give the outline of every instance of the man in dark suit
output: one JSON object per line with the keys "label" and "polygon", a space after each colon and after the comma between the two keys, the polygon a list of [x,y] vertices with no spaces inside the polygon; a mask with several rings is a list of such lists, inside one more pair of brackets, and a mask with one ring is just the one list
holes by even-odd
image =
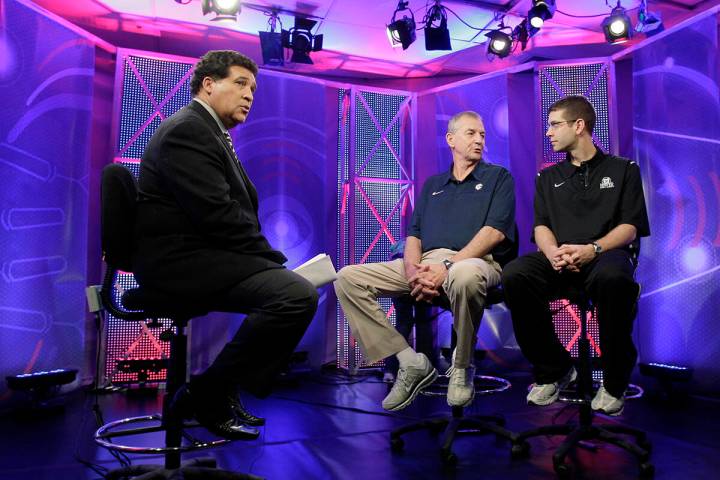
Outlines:
{"label": "man in dark suit", "polygon": [[260,397],[268,395],[273,377],[281,371],[306,330],[317,308],[318,293],[308,281],[283,266],[286,256],[272,248],[262,233],[258,219],[258,201],[256,189],[236,156],[228,130],[245,121],[252,105],[256,84],[257,66],[252,60],[234,51],[210,51],[197,63],[190,84],[194,97],[191,103],[161,123],[145,150],[140,168],[136,250],[133,273],[144,288],[173,296],[180,304],[211,310],[248,313],[247,317],[231,341],[227,343],[211,366],[178,392],[175,403],[188,406],[200,423],[215,433],[227,438],[248,438],[244,424],[263,423],[243,409],[236,392],[239,387]]}

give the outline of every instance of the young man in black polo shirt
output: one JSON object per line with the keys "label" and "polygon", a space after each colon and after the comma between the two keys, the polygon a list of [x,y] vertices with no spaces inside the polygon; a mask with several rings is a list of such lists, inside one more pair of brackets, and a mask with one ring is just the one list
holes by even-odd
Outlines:
{"label": "young man in black polo shirt", "polygon": [[503,284],[507,305],[511,311],[516,338],[524,354],[534,366],[535,384],[526,398],[529,404],[548,405],[557,400],[560,390],[577,376],[569,354],[555,335],[549,301],[564,281],[582,285],[597,308],[604,383],[592,401],[592,409],[611,415],[621,415],[624,405],[624,395],[637,355],[631,336],[639,285],[634,281],[635,260],[634,253],[641,237],[649,235],[649,226],[638,164],[629,160],[605,154],[592,143],[592,132],[596,118],[594,109],[588,100],[580,96],[568,96],[553,104],[549,111],[547,134],[555,151],[567,152],[567,160],[541,171],[537,176],[534,206],[534,240],[540,251],[519,258],[509,264],[503,272]]}
{"label": "young man in black polo shirt", "polygon": [[353,335],[358,341],[368,362],[373,363],[395,354],[400,364],[397,378],[390,393],[383,401],[383,408],[393,411],[406,408],[422,389],[433,382],[438,374],[425,355],[414,351],[391,324],[376,301],[378,297],[391,297],[410,294],[418,301],[430,300],[439,295],[447,296],[452,310],[457,340],[450,377],[447,399],[450,406],[467,406],[472,402],[474,394],[474,368],[472,364],[476,334],[483,311],[487,288],[500,283],[501,266],[506,262],[514,244],[514,182],[507,169],[481,161],[485,140],[485,128],[479,115],[474,112],[461,112],[449,121],[446,139],[454,161],[449,171],[431,177],[427,180],[417,201],[405,246],[404,258],[388,262],[347,266],[340,271],[335,286],[335,291],[349,322]]}

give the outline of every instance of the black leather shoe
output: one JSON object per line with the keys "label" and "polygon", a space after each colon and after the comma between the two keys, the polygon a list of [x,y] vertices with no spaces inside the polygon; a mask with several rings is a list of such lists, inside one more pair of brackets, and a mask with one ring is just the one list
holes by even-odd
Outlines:
{"label": "black leather shoe", "polygon": [[256,416],[249,412],[244,406],[238,396],[231,394],[228,399],[232,410],[238,422],[238,423],[250,426],[261,426],[265,425],[265,418]]}
{"label": "black leather shoe", "polygon": [[193,395],[186,384],[178,390],[170,407],[174,414],[181,415],[185,419],[195,418],[201,426],[220,437],[231,440],[253,440],[259,436],[259,431],[247,425],[241,424],[236,420],[231,407],[226,397],[222,396],[214,397]]}

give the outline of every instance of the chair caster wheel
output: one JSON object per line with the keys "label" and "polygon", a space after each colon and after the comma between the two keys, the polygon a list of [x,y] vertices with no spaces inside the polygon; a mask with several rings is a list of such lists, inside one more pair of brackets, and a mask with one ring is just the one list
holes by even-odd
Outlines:
{"label": "chair caster wheel", "polygon": [[649,463],[641,463],[640,466],[640,477],[643,478],[652,478],[654,477],[655,469],[654,465],[653,465]]}
{"label": "chair caster wheel", "polygon": [[451,451],[445,450],[441,450],[440,454],[442,462],[445,467],[455,467],[457,463],[457,456]]}
{"label": "chair caster wheel", "polygon": [[513,444],[511,448],[511,458],[516,459],[525,458],[529,456],[530,448],[530,444],[524,440],[522,443]]}
{"label": "chair caster wheel", "polygon": [[554,465],[554,469],[558,478],[562,479],[566,479],[571,478],[572,474],[572,470],[571,466],[565,463],[563,463]]}
{"label": "chair caster wheel", "polygon": [[392,453],[393,452],[397,453],[402,451],[404,447],[404,441],[400,438],[391,438],[390,443]]}

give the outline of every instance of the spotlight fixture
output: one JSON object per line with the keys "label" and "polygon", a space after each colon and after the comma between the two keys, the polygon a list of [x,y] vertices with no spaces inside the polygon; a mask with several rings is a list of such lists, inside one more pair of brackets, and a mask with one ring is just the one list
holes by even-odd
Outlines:
{"label": "spotlight fixture", "polygon": [[610,16],[606,17],[601,24],[607,41],[612,44],[622,43],[628,40],[632,35],[632,31],[630,19],[625,10],[618,1],[617,5],[612,11]]}
{"label": "spotlight fixture", "polygon": [[543,26],[544,22],[552,18],[556,9],[556,4],[555,0],[533,0],[533,7],[529,10],[527,17],[529,24],[533,27],[537,29],[541,28]]}
{"label": "spotlight fixture", "polygon": [[293,53],[290,62],[297,63],[314,64],[309,55],[310,51],[318,51],[322,50],[323,40],[323,35],[312,35],[311,30],[317,22],[313,20],[297,17],[295,17],[295,26],[289,30],[282,30],[282,43],[283,47],[292,49]]}
{"label": "spotlight fixture", "polygon": [[210,13],[215,13],[215,17],[210,20],[213,21],[230,20],[235,21],[241,9],[239,0],[202,0],[202,9],[203,15],[207,15]]}
{"label": "spotlight fixture", "polygon": [[[387,34],[392,47],[402,46],[405,51],[416,39],[416,26],[413,12],[408,7],[409,1],[400,0],[394,13],[390,24],[387,25]],[[404,15],[400,20],[396,19],[398,12],[408,11],[411,16]]]}
{"label": "spotlight fixture", "polygon": [[665,29],[662,20],[660,12],[649,12],[647,9],[647,4],[645,0],[642,0],[638,12],[638,21],[635,30],[637,32],[644,33],[649,37],[661,32]]}
{"label": "spotlight fixture", "polygon": [[510,35],[499,30],[493,30],[485,35],[489,38],[488,47],[488,53],[493,54],[501,58],[508,56],[511,50],[512,44],[512,39]]}
{"label": "spotlight fixture", "polygon": [[264,65],[280,66],[284,65],[282,34],[275,31],[277,23],[280,22],[281,27],[282,24],[276,12],[272,12],[268,21],[270,31],[258,32],[260,40]]}
{"label": "spotlight fixture", "polygon": [[445,8],[440,4],[440,0],[435,0],[435,4],[427,10],[426,14],[423,20],[425,37],[425,47],[427,51],[436,50],[452,50],[449,31],[447,27],[447,14]]}

